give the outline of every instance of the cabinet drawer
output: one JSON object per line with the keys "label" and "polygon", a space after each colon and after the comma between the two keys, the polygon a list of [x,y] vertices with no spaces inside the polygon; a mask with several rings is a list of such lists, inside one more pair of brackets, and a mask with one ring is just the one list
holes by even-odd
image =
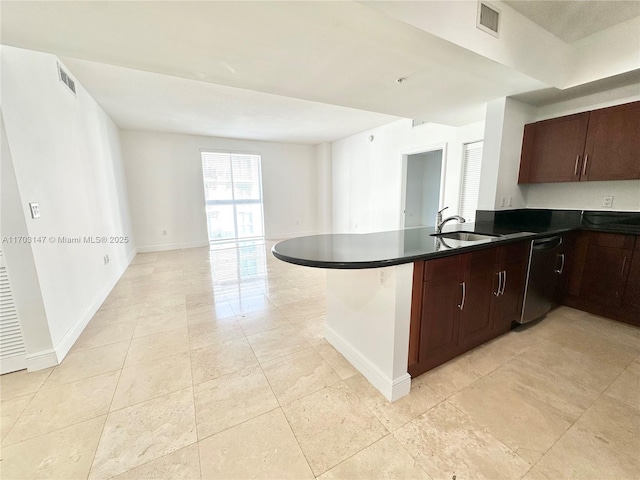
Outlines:
{"label": "cabinet drawer", "polygon": [[496,263],[497,248],[489,248],[469,253],[464,255],[464,264],[466,272],[474,272],[488,269],[493,270]]}
{"label": "cabinet drawer", "polygon": [[502,246],[498,248],[498,261],[501,262],[515,260],[528,257],[529,253],[530,245],[531,245],[530,241],[524,241],[520,242],[514,243]]}
{"label": "cabinet drawer", "polygon": [[443,277],[452,276],[457,276],[460,268],[460,263],[464,255],[458,255],[437,259],[425,261],[424,270],[424,275],[423,280],[426,281]]}
{"label": "cabinet drawer", "polygon": [[621,234],[605,233],[589,232],[589,244],[605,247],[618,248],[632,249],[634,244],[634,236]]}

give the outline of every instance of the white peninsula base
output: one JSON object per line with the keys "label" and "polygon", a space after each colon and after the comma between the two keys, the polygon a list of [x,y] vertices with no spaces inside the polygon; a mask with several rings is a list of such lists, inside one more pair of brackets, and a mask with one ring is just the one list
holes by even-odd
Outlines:
{"label": "white peninsula base", "polygon": [[394,401],[409,393],[411,385],[411,377],[407,372],[413,269],[413,262],[396,266],[381,268],[348,270],[332,269],[327,270],[327,321],[326,340],[332,345],[375,387],[390,401]]}

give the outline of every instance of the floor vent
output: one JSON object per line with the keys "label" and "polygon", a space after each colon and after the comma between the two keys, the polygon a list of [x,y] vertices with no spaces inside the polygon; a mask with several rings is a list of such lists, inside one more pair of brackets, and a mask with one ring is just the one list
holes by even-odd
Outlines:
{"label": "floor vent", "polygon": [[479,2],[478,5],[477,22],[476,27],[496,37],[499,37],[499,27],[500,11],[494,7],[484,2]]}
{"label": "floor vent", "polygon": [[76,90],[75,83],[71,78],[66,71],[63,70],[60,64],[57,64],[58,68],[59,78],[62,83],[66,85],[66,86],[74,95],[76,94]]}

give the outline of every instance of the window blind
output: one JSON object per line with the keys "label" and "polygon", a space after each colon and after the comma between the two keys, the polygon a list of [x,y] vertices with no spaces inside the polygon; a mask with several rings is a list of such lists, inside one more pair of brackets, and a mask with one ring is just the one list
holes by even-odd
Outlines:
{"label": "window blind", "polygon": [[460,197],[460,215],[470,222],[475,221],[475,217],[478,201],[480,182],[480,176],[482,160],[483,141],[464,144],[463,153],[463,166]]}
{"label": "window blind", "polygon": [[260,237],[264,235],[263,221],[260,164],[261,157],[256,155],[209,152],[201,152],[202,161],[205,202],[210,241],[226,240],[241,238]]}

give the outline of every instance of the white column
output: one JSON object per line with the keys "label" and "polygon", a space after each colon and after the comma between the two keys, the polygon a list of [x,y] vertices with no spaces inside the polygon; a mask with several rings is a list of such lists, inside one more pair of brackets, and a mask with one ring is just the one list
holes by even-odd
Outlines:
{"label": "white column", "polygon": [[409,393],[411,380],[407,370],[413,263],[391,267],[359,270],[327,270],[327,324],[326,339],[388,399],[393,401]]}

